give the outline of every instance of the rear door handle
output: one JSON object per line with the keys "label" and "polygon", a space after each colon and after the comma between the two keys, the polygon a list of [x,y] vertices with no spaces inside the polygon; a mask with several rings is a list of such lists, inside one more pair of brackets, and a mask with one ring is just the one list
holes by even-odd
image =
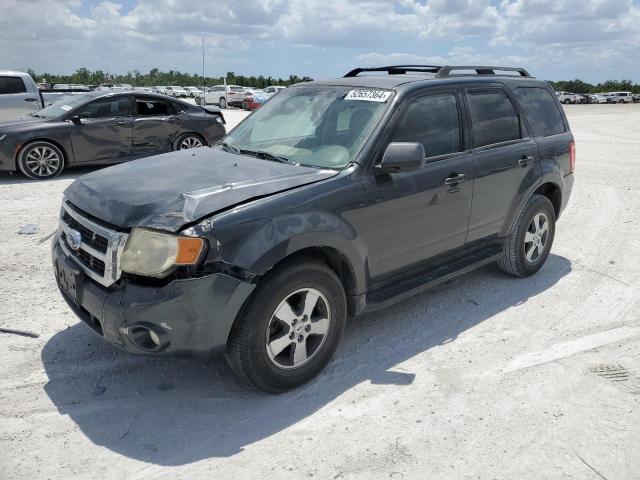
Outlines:
{"label": "rear door handle", "polygon": [[535,161],[535,157],[529,156],[523,156],[518,160],[517,165],[521,167],[525,167],[527,166],[534,161]]}
{"label": "rear door handle", "polygon": [[450,174],[453,176],[447,177],[443,182],[447,185],[451,185],[460,183],[465,181],[466,178],[464,174]]}
{"label": "rear door handle", "polygon": [[116,123],[116,125],[130,125],[131,123],[129,121],[125,120],[117,120]]}

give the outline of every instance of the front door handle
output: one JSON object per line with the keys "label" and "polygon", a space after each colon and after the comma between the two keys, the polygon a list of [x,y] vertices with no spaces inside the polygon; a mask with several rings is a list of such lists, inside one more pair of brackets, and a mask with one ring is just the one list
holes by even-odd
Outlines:
{"label": "front door handle", "polygon": [[531,156],[523,156],[518,160],[517,165],[521,167],[525,167],[527,166],[534,161],[535,161],[535,158]]}
{"label": "front door handle", "polygon": [[126,120],[117,120],[116,123],[116,125],[130,125],[130,122]]}
{"label": "front door handle", "polygon": [[464,174],[451,174],[451,176],[447,177],[443,182],[447,185],[451,185],[460,183],[465,181],[466,178]]}
{"label": "front door handle", "polygon": [[29,102],[34,102],[38,99],[34,98],[25,98],[24,101]]}

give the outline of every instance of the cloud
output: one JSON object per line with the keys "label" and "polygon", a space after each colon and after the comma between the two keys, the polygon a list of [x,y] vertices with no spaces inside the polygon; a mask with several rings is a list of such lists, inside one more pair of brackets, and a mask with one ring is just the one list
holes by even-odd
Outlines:
{"label": "cloud", "polygon": [[197,71],[200,60],[200,45],[204,37],[209,65],[219,73],[238,67],[252,73],[310,73],[314,76],[331,76],[335,70],[361,62],[369,64],[392,63],[492,63],[533,65],[545,72],[590,72],[594,65],[610,77],[636,70],[640,59],[640,6],[636,0],[351,0],[216,0],[215,4],[198,0],[3,0],[3,13],[0,19],[0,67],[69,72],[81,66],[118,71],[157,68]]}

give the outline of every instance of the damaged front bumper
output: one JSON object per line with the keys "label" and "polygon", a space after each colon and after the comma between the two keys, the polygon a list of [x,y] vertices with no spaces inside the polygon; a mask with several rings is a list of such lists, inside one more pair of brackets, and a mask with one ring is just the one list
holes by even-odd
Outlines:
{"label": "damaged front bumper", "polygon": [[242,306],[253,290],[254,285],[225,274],[218,273],[198,278],[175,280],[162,287],[152,287],[123,282],[119,285],[106,288],[84,275],[81,268],[73,259],[66,256],[55,237],[52,243],[52,260],[58,286],[65,300],[82,321],[111,343],[128,352],[143,354],[207,358],[223,351],[233,324]]}

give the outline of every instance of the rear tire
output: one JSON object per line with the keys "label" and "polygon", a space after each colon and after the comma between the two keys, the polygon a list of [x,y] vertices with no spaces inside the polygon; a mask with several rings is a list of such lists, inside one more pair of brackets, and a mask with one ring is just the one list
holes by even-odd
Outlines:
{"label": "rear tire", "polygon": [[179,136],[174,143],[174,150],[181,150],[201,147],[205,145],[204,141],[199,135],[191,133],[187,133]]}
{"label": "rear tire", "polygon": [[226,109],[227,107],[227,102],[225,98],[220,98],[219,103],[220,110],[221,109]]}
{"label": "rear tire", "polygon": [[27,177],[36,180],[45,180],[53,178],[59,175],[64,168],[65,159],[62,150],[54,144],[46,141],[34,141],[24,146],[18,154],[16,161],[19,170]]}
{"label": "rear tire", "polygon": [[337,274],[325,264],[310,258],[300,258],[277,267],[263,278],[242,311],[227,343],[226,360],[233,371],[244,381],[270,393],[281,393],[299,386],[314,378],[329,362],[337,347],[345,326],[347,309],[345,293]]}
{"label": "rear tire", "polygon": [[547,197],[540,195],[533,195],[528,201],[525,207],[518,217],[510,235],[505,241],[502,257],[498,261],[499,267],[506,273],[519,277],[525,277],[534,274],[543,266],[547,259],[553,243],[555,232],[555,223],[556,219],[554,207]]}

